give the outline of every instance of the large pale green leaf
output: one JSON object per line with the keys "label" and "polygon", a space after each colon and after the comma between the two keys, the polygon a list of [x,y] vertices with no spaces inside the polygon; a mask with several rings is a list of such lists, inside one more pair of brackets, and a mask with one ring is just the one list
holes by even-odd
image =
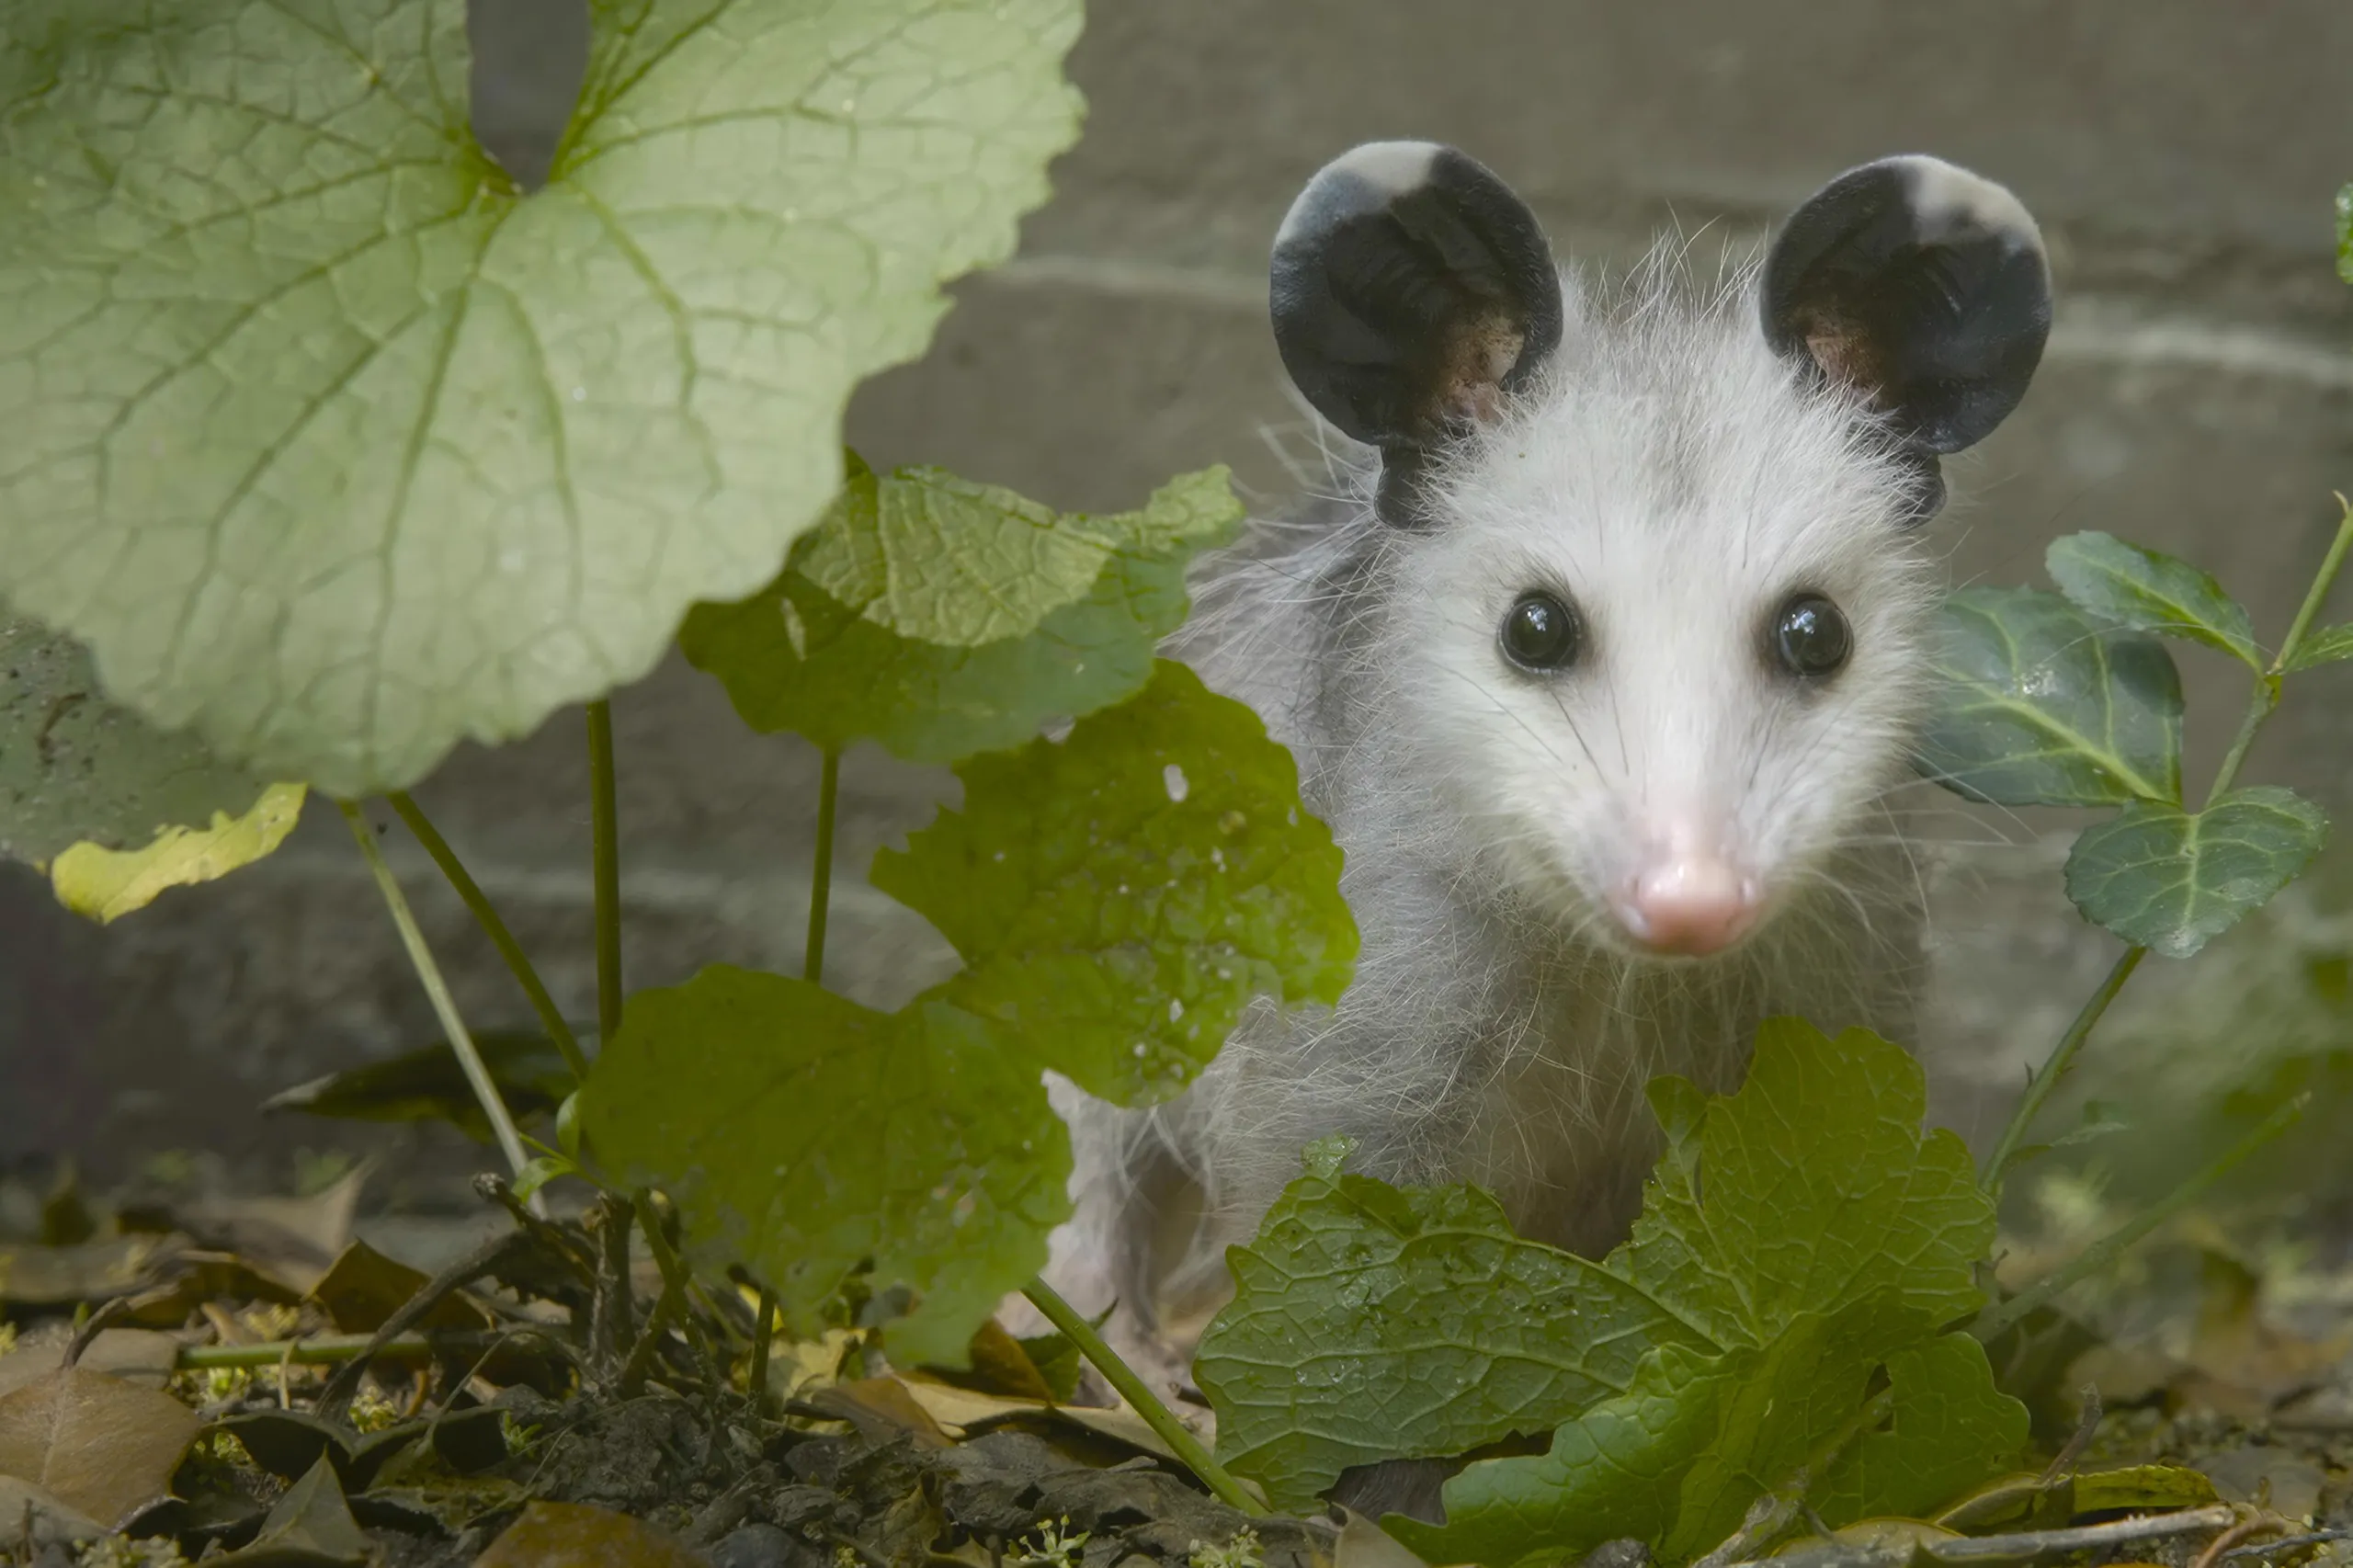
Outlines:
{"label": "large pale green leaf", "polygon": [[1939,682],[1917,761],[1923,774],[1970,798],[2007,805],[2105,805],[2143,798],[2178,802],[2182,701],[2177,675],[2165,648],[2149,636],[2104,627],[2059,595],[2027,589],[1968,588],[1951,595],[1942,613],[1937,671]]}
{"label": "large pale green leaf", "polygon": [[2131,941],[2167,957],[2186,958],[2264,903],[2303,870],[2321,848],[2328,825],[2323,812],[2282,787],[2256,787],[2234,790],[2199,813],[2153,802],[2133,802],[2113,818],[2084,831],[2070,854],[2066,869],[2067,893],[2086,917]]}
{"label": "large pale green leaf", "polygon": [[1302,1510],[1346,1468],[1390,1458],[1453,1455],[1514,1432],[1540,1434],[1568,1413],[1629,1391],[1639,1361],[1655,1346],[1677,1343],[1713,1348],[1665,1309],[1596,1263],[1514,1236],[1496,1200],[1471,1187],[1403,1190],[1362,1176],[1309,1175],[1289,1187],[1249,1245],[1230,1252],[1237,1293],[1201,1342],[1193,1372],[1217,1409],[1220,1461],[1260,1483],[1276,1506]]}
{"label": "large pale green leaf", "polygon": [[546,188],[518,195],[468,132],[462,0],[16,0],[0,32],[0,594],[89,643],[110,695],[260,772],[354,793],[413,781],[462,736],[502,740],[651,667],[692,600],[736,598],[767,581],[839,484],[839,411],[860,376],[920,353],[944,304],[938,284],[1010,252],[1017,216],[1045,197],[1044,165],[1075,135],[1077,101],[1058,73],[1079,23],[1079,0],[595,0],[588,82]]}
{"label": "large pale green leaf", "polygon": [[1126,1102],[1174,1094],[1215,1052],[1255,996],[1294,1005],[1335,1002],[1351,975],[1358,937],[1337,890],[1341,856],[1326,827],[1299,808],[1295,761],[1244,704],[1209,692],[1186,666],[1162,660],[1146,687],[1125,703],[1079,721],[1066,738],[974,758],[960,767],[964,804],[874,860],[871,883],[926,916],[963,956],[969,968],[938,988],[940,996],[1030,1040],[1053,1042],[1057,1067],[1092,1093]]}
{"label": "large pale green leaf", "polygon": [[2176,557],[2135,546],[2101,531],[2086,531],[2065,536],[2052,542],[2046,551],[2046,568],[2065,597],[2089,614],[2134,630],[2186,638],[2219,649],[2258,671],[2264,667],[2247,612],[2209,574]]}
{"label": "large pale green leaf", "polygon": [[243,814],[260,798],[268,781],[218,761],[187,733],[166,732],[107,700],[95,679],[86,653],[71,640],[0,610],[0,855],[43,865],[80,841],[115,851],[144,846],[168,827],[209,825],[216,813]]}
{"label": "large pale green leaf", "polygon": [[903,1285],[917,1293],[913,1312],[887,1327],[894,1360],[958,1364],[975,1325],[1045,1262],[1047,1231],[1067,1216],[1068,1144],[1047,1105],[1040,1074],[1052,1042],[1010,1040],[974,1017],[939,1003],[919,1003],[896,1015],[879,1014],[800,981],[714,965],[683,986],[633,994],[617,1036],[602,1049],[581,1096],[582,1123],[594,1158],[623,1181],[661,1186],[679,1203],[694,1256],[712,1267],[743,1262],[776,1290],[788,1329],[813,1337],[823,1326],[822,1311],[852,1275],[866,1267],[877,1294]]}
{"label": "large pale green leaf", "polygon": [[790,729],[830,749],[870,736],[913,761],[947,762],[1032,739],[1045,720],[1086,714],[1128,697],[1150,677],[1156,645],[1185,619],[1185,566],[1194,551],[1224,540],[1242,516],[1222,467],[1180,477],[1158,490],[1141,511],[1103,517],[1056,514],[1006,493],[923,469],[877,476],[854,460],[843,494],[774,583],[737,604],[696,606],[678,636],[687,657],[724,683],[740,715],[756,730]]}

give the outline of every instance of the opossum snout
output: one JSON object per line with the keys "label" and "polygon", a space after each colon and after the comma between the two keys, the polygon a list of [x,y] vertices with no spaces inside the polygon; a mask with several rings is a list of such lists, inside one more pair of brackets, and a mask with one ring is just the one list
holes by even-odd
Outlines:
{"label": "opossum snout", "polygon": [[1764,901],[1759,879],[1741,869],[1723,846],[1723,836],[1688,820],[1671,820],[1646,836],[1642,857],[1612,903],[1620,924],[1635,943],[1656,954],[1698,957],[1720,952],[1734,945],[1756,926]]}

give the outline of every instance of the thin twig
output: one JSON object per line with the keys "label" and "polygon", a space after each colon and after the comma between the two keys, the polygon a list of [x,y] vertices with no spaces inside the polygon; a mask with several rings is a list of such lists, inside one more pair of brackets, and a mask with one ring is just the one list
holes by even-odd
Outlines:
{"label": "thin twig", "polygon": [[767,1375],[771,1342],[777,1331],[778,1304],[772,1288],[762,1288],[747,1378],[747,1392],[757,1407],[766,1405]]}
{"label": "thin twig", "polygon": [[508,926],[445,839],[405,791],[393,791],[386,799],[438,868],[500,953],[563,1059],[576,1084],[585,1079],[587,1061],[575,1036]]}
{"label": "thin twig", "polygon": [[[1939,1562],[1959,1565],[2007,1563],[2029,1558],[2044,1558],[2231,1527],[2238,1512],[2227,1504],[2151,1516],[2138,1516],[2094,1525],[1925,1541],[1915,1550],[1920,1554]],[[1762,1568],[1762,1561],[1750,1560],[1733,1568]]]}
{"label": "thin twig", "polygon": [[1041,1278],[1033,1278],[1024,1289],[1024,1295],[1067,1337],[1188,1468],[1220,1499],[1247,1514],[1263,1517],[1269,1511],[1215,1461],[1194,1433],[1178,1420],[1165,1403],[1108,1345],[1091,1324]]}
{"label": "thin twig", "polygon": [[363,855],[445,1033],[513,1171],[520,1173],[529,1163],[520,1135],[472,1037],[466,1028],[406,900],[358,806],[347,801],[337,802]]}
{"label": "thin twig", "polygon": [[715,1352],[690,1312],[685,1311],[687,1296],[695,1293],[695,1281],[669,1241],[649,1189],[639,1188],[633,1199],[639,1225],[665,1282],[665,1296],[675,1293],[681,1299],[678,1310],[681,1327],[704,1365],[705,1373],[715,1391],[726,1383]]}
{"label": "thin twig", "polygon": [[618,847],[617,788],[610,704],[601,699],[585,705],[590,770],[595,917],[600,1043],[608,1045],[619,1029],[623,1007]]}
{"label": "thin twig", "polygon": [[830,888],[837,812],[840,757],[839,750],[827,748],[823,756],[810,910],[804,957],[804,979],[811,984],[821,983],[827,929]]}
{"label": "thin twig", "polygon": [[2039,1485],[2047,1488],[2072,1472],[2075,1466],[2089,1445],[2103,1417],[2104,1409],[2097,1385],[2086,1383],[2080,1392],[2081,1412],[2078,1426],[2039,1479]]}
{"label": "thin twig", "polygon": [[2234,1147],[2151,1208],[2093,1244],[2067,1264],[2045,1275],[2006,1301],[1989,1304],[1969,1328],[1982,1343],[1990,1341],[2083,1279],[2105,1269],[2123,1252],[2188,1206],[2230,1171],[2295,1123],[2312,1098],[2308,1090],[2281,1107]]}
{"label": "thin twig", "polygon": [[2274,1516],[2258,1513],[2241,1519],[2211,1541],[2194,1562],[2191,1568],[2212,1568],[2226,1549],[2239,1545],[2252,1535],[2265,1531],[2276,1532],[2285,1528],[2284,1521]]}
{"label": "thin twig", "polygon": [[2316,1530],[2285,1537],[2279,1540],[2237,1547],[2222,1553],[2220,1560],[2225,1562],[2252,1557],[2268,1556],[2340,1540],[2353,1540],[2353,1528],[2339,1528]]}
{"label": "thin twig", "polygon": [[331,1378],[316,1403],[315,1411],[323,1419],[338,1420],[357,1392],[369,1362],[382,1347],[407,1332],[449,1296],[500,1267],[514,1253],[531,1244],[529,1235],[521,1231],[509,1231],[492,1236],[436,1275],[378,1328],[372,1338]]}

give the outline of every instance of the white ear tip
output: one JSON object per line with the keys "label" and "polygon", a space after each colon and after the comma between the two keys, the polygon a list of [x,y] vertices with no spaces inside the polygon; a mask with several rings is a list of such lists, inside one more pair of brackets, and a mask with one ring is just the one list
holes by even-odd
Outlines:
{"label": "white ear tip", "polygon": [[2038,252],[2044,248],[2039,227],[2024,204],[2007,187],[1965,168],[1932,155],[1912,154],[1886,161],[1901,168],[1925,240],[1934,241],[1969,231],[2011,233]]}
{"label": "white ear tip", "polygon": [[1324,165],[1298,195],[1279,229],[1275,243],[1278,247],[1303,233],[1317,231],[1355,213],[1374,210],[1429,183],[1432,165],[1446,149],[1435,142],[1415,141],[1383,141],[1360,144]]}

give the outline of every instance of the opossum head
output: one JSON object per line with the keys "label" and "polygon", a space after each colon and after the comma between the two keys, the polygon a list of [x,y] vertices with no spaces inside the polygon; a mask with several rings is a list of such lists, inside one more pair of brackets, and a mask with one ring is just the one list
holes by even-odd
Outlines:
{"label": "opossum head", "polygon": [[1924,683],[1932,592],[1918,527],[1944,500],[1938,458],[1979,441],[2016,407],[2038,362],[2050,323],[2049,269],[2034,222],[2004,188],[1931,157],[1894,157],[1842,174],[1791,214],[1761,262],[1703,298],[1662,260],[1611,291],[1560,271],[1529,210],[1491,173],[1451,148],[1391,142],[1359,147],[1321,171],[1292,206],[1273,250],[1271,304],[1277,343],[1298,386],[1325,419],[1380,451],[1379,534],[1355,657],[1394,770],[1377,786],[1426,799],[1431,835],[1463,835],[1468,864],[1549,917],[1631,953],[1697,957],[1733,948],[1809,889],[1818,892],[1841,846],[1891,831],[1881,797],[1904,773]]}

